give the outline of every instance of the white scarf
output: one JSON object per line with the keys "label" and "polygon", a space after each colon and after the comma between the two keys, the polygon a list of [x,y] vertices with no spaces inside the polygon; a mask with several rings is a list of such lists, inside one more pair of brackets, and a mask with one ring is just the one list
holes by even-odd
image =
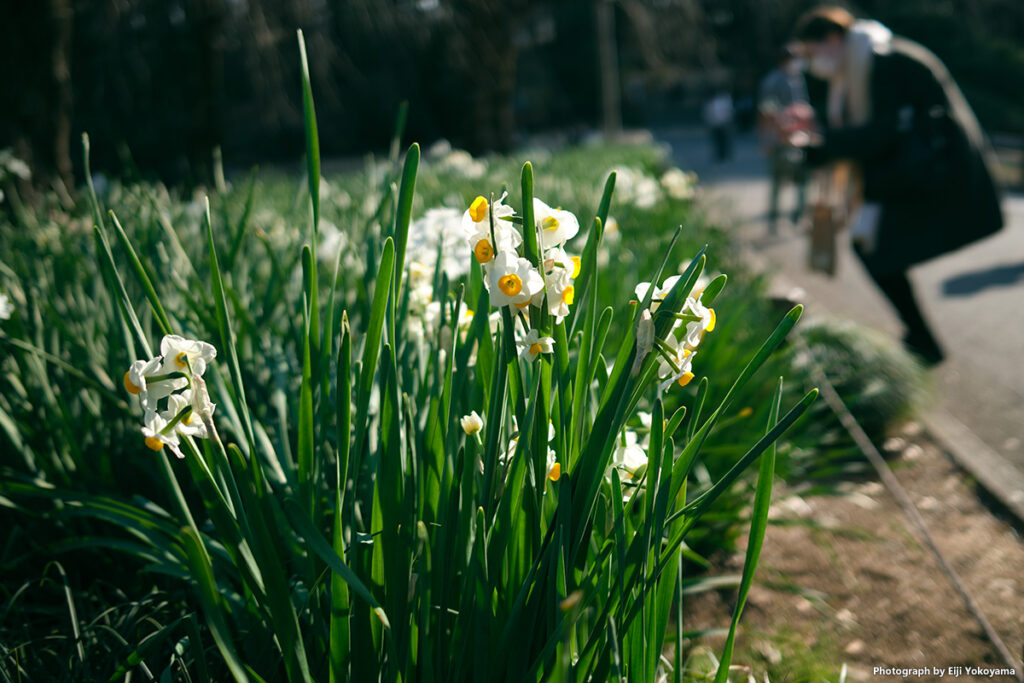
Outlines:
{"label": "white scarf", "polygon": [[[870,79],[874,53],[889,51],[893,33],[881,23],[871,20],[857,20],[847,34],[844,47],[843,69],[829,82],[828,105],[829,126],[836,127],[864,125],[871,117]],[[850,218],[850,234],[853,241],[859,244],[863,252],[873,252],[877,245],[878,228],[881,216],[881,206],[873,202],[855,202],[856,208]]]}
{"label": "white scarf", "polygon": [[871,116],[870,81],[874,53],[888,51],[893,33],[879,22],[871,20],[858,20],[849,30],[845,39],[843,67],[829,83],[828,114],[830,126],[837,127],[848,125],[863,125]]}

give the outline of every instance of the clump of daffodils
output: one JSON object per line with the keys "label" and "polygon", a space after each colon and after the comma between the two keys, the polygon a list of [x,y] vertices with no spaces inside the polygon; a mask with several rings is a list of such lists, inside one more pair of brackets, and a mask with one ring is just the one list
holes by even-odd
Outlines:
{"label": "clump of daffodils", "polygon": [[[492,203],[482,196],[476,197],[462,216],[462,227],[474,259],[481,265],[492,305],[499,307],[509,307],[515,318],[519,312],[526,314],[532,308],[546,311],[558,325],[568,314],[575,297],[574,281],[580,271],[580,257],[568,254],[563,246],[579,232],[579,220],[570,212],[549,206],[540,199],[533,199],[534,225],[522,228],[536,231],[540,258],[536,265],[520,253],[523,237],[517,226],[515,211],[504,203],[504,194]],[[531,361],[542,353],[551,354],[553,340],[534,329],[527,329],[521,337],[522,357]]]}
{"label": "clump of daffodils", "polygon": [[[694,379],[692,364],[698,348],[706,333],[713,331],[716,325],[716,314],[713,308],[704,305],[701,299],[703,289],[694,291],[688,296],[679,313],[675,314],[672,328],[663,339],[654,339],[650,313],[656,312],[665,298],[679,280],[680,276],[671,276],[660,286],[654,286],[649,309],[643,312],[638,330],[638,364],[641,356],[656,350],[660,356],[658,374],[661,381],[660,388],[663,392],[674,384],[685,386]],[[651,289],[652,283],[642,282],[634,288],[638,299],[642,301]]]}
{"label": "clump of daffodils", "polygon": [[216,358],[216,349],[210,344],[173,335],[166,335],[160,343],[160,355],[152,359],[134,361],[124,375],[122,384],[130,394],[139,396],[143,412],[142,430],[146,446],[155,451],[160,451],[166,446],[179,458],[185,457],[180,448],[180,437],[185,436],[208,438],[215,406],[210,399],[203,376],[209,362]]}

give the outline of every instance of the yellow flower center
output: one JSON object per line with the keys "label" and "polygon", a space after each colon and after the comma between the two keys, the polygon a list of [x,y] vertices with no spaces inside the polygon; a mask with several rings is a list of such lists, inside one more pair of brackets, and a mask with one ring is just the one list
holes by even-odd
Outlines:
{"label": "yellow flower center", "polygon": [[130,378],[130,371],[126,371],[123,378],[123,383],[126,390],[131,394],[136,395],[141,393],[142,389],[133,383]]}
{"label": "yellow flower center", "polygon": [[753,414],[753,409],[750,407],[744,407],[739,413],[739,417],[748,417]]}
{"label": "yellow flower center", "polygon": [[574,288],[571,284],[563,290],[562,295],[562,302],[567,305],[571,305],[574,300]]}
{"label": "yellow flower center", "polygon": [[536,356],[538,354],[542,353],[543,349],[539,342],[534,342],[528,349],[529,354]]}
{"label": "yellow flower center", "polygon": [[488,239],[485,238],[478,241],[474,247],[473,252],[477,261],[482,264],[490,262],[494,256],[494,251]]}
{"label": "yellow flower center", "polygon": [[499,289],[507,296],[512,297],[518,295],[522,290],[522,280],[514,272],[501,277],[498,282]]}
{"label": "yellow flower center", "polygon": [[560,463],[556,462],[550,467],[548,474],[548,478],[552,481],[558,481],[561,475],[561,468]]}
{"label": "yellow flower center", "polygon": [[716,323],[716,316],[715,312],[713,308],[708,309],[710,315],[709,322],[706,328],[706,331],[713,331],[715,327]]}
{"label": "yellow flower center", "polygon": [[570,278],[576,279],[579,274],[581,267],[581,259],[577,256],[572,256],[571,260],[573,264],[573,270]]}
{"label": "yellow flower center", "polygon": [[531,302],[529,301],[525,301],[527,302],[519,303],[515,303],[514,306],[519,309],[522,310],[528,308]]}
{"label": "yellow flower center", "polygon": [[182,423],[186,424],[187,425],[191,424],[193,420],[193,414],[191,411],[190,413],[182,419]]}
{"label": "yellow flower center", "polygon": [[175,362],[178,366],[183,368],[187,366],[187,352],[180,352],[175,358]]}
{"label": "yellow flower center", "polygon": [[694,378],[694,374],[691,372],[685,372],[677,379],[677,383],[681,386],[685,386]]}
{"label": "yellow flower center", "polygon": [[481,222],[487,215],[489,206],[487,200],[482,196],[477,196],[470,205],[469,212],[471,219],[475,222]]}
{"label": "yellow flower center", "polygon": [[541,227],[546,230],[554,230],[559,227],[559,223],[558,219],[553,216],[549,216],[542,221]]}
{"label": "yellow flower center", "polygon": [[154,451],[160,451],[164,447],[164,443],[156,437],[148,437],[144,440],[147,447]]}

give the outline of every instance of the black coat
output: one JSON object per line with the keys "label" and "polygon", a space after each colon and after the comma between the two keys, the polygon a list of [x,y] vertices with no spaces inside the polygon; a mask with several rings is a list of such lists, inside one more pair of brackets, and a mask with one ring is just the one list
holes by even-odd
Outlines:
{"label": "black coat", "polygon": [[998,195],[989,170],[990,148],[966,100],[940,60],[926,48],[903,38],[893,38],[889,49],[875,52],[870,77],[871,117],[865,126],[824,129],[822,145],[808,149],[808,163],[817,164],[840,159],[856,160],[862,169],[864,200],[882,204],[877,246],[873,252],[859,254],[870,271],[880,275],[902,271],[917,263],[951,251],[999,230],[1003,224]]}

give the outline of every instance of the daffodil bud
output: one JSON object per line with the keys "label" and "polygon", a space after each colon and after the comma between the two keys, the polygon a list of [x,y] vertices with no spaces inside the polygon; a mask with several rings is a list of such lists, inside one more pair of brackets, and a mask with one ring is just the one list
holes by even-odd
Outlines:
{"label": "daffodil bud", "polygon": [[483,426],[482,420],[478,413],[474,410],[469,415],[463,416],[460,420],[460,424],[462,428],[467,435],[471,436],[479,432]]}
{"label": "daffodil bud", "polygon": [[642,366],[644,360],[653,348],[655,332],[651,313],[649,309],[645,309],[642,313],[638,324],[636,336],[637,351],[632,371],[633,375],[637,374]]}

